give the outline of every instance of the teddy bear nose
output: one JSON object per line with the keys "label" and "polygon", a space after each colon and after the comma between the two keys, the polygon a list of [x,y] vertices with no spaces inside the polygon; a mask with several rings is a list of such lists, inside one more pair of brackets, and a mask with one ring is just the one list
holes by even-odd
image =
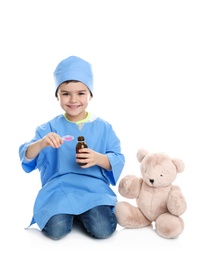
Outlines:
{"label": "teddy bear nose", "polygon": [[149,180],[152,185],[154,183],[154,179],[151,179]]}

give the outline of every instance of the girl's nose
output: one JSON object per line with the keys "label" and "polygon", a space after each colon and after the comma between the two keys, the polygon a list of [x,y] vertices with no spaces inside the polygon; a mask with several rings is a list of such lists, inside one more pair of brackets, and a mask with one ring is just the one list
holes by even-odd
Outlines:
{"label": "girl's nose", "polygon": [[76,95],[71,95],[70,98],[70,102],[75,102],[76,100]]}

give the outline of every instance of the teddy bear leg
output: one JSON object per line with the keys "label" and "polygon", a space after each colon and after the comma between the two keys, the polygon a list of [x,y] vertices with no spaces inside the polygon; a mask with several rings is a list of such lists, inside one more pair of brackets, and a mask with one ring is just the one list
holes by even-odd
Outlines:
{"label": "teddy bear leg", "polygon": [[184,222],[182,219],[182,218],[172,215],[169,213],[164,213],[158,217],[155,223],[155,228],[157,233],[161,236],[165,238],[175,238],[180,235],[183,231],[184,227]]}
{"label": "teddy bear leg", "polygon": [[118,202],[115,208],[115,214],[117,218],[118,224],[123,227],[128,228],[139,228],[147,226],[151,224],[151,221],[148,220],[137,207],[133,206],[127,202],[121,201],[122,202]]}

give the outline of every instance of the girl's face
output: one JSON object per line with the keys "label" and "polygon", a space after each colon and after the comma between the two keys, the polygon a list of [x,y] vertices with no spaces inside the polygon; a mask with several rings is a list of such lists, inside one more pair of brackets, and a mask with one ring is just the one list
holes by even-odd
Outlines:
{"label": "girl's face", "polygon": [[86,85],[81,82],[77,82],[71,81],[67,83],[63,83],[59,86],[57,94],[57,99],[60,103],[61,108],[66,112],[66,116],[68,120],[75,122],[85,119],[87,115],[86,109],[88,106],[89,102],[92,98],[89,90],[86,86]]}

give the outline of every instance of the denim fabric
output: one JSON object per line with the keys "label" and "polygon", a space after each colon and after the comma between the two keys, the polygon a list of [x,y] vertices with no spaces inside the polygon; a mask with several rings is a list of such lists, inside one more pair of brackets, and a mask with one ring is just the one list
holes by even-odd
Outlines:
{"label": "denim fabric", "polygon": [[117,220],[114,213],[114,207],[108,206],[97,206],[79,215],[61,214],[56,215],[51,218],[50,219],[45,226],[42,231],[46,236],[52,239],[56,240],[60,239],[71,232],[72,228],[74,222],[82,226],[87,233],[92,237],[100,239],[105,239],[111,236],[116,229],[117,225]]}

